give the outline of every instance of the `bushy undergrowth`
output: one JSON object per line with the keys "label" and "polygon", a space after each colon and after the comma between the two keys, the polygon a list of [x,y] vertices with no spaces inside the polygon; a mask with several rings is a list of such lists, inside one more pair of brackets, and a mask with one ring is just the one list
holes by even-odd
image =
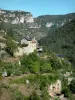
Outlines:
{"label": "bushy undergrowth", "polygon": [[70,71],[71,69],[71,65],[67,60],[61,59],[55,56],[55,54],[50,54],[45,60],[43,56],[43,58],[41,58],[36,55],[38,54],[34,52],[34,53],[27,55],[23,55],[25,56],[21,57],[20,62],[22,64],[19,64],[19,61],[11,63],[10,62],[8,63],[9,62],[4,62],[0,60],[0,73],[5,72],[6,71],[8,76],[13,75],[18,75],[30,73],[38,74],[51,73],[56,73],[60,72],[58,71],[62,69],[62,73],[64,71]]}

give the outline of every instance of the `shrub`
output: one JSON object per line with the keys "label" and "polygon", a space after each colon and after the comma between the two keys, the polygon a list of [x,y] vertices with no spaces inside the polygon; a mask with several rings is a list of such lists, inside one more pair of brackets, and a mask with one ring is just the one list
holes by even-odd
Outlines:
{"label": "shrub", "polygon": [[37,94],[35,91],[30,95],[29,100],[40,100],[40,96],[38,95]]}
{"label": "shrub", "polygon": [[70,89],[74,94],[75,92],[75,79],[71,81],[70,85]]}
{"label": "shrub", "polygon": [[70,92],[69,88],[67,87],[63,89],[62,92],[63,93],[65,97],[69,97],[71,93]]}
{"label": "shrub", "polygon": [[18,100],[25,100],[25,97],[18,91],[16,91],[15,94],[15,99]]}

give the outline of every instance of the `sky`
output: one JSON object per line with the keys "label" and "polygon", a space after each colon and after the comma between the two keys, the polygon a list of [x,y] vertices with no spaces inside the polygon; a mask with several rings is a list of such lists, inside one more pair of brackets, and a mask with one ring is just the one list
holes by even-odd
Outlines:
{"label": "sky", "polygon": [[0,0],[0,7],[1,9],[10,10],[21,10],[29,12],[31,12],[34,17],[36,17],[42,15],[53,15],[64,14],[71,13],[75,12],[75,0]]}

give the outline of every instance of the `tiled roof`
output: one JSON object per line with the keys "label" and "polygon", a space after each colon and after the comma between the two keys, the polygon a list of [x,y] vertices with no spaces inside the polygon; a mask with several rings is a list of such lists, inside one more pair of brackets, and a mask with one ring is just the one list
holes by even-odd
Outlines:
{"label": "tiled roof", "polygon": [[31,41],[33,39],[29,36],[25,36],[27,37],[23,37],[28,41]]}

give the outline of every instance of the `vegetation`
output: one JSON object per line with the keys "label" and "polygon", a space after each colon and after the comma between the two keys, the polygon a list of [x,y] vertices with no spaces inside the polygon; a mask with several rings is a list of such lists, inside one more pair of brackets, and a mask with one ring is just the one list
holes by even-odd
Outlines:
{"label": "vegetation", "polygon": [[[36,18],[34,18],[34,23],[30,24],[31,23],[25,23],[27,22],[16,24],[12,24],[12,21],[16,19],[14,18],[17,18],[17,16],[20,20],[20,16],[26,16],[28,13],[31,17],[31,13],[22,11],[20,12],[16,11],[12,12],[7,10],[2,10],[6,12],[5,14],[1,14],[0,17],[0,22],[1,20],[0,26],[0,30],[3,30],[8,33],[6,34],[10,34],[9,35],[14,37],[16,41],[17,39],[19,42],[21,38],[26,35],[34,36],[38,39],[42,38],[43,37],[47,36],[49,30],[50,34],[51,33],[56,29],[62,25],[62,23],[70,22],[69,21],[69,20],[74,18],[75,17],[75,13],[73,13],[65,15],[48,15],[40,16]],[[46,27],[47,22],[48,23],[52,23],[52,26],[50,27]],[[39,28],[28,28],[32,26],[33,27],[37,26],[35,27],[42,26]],[[14,13],[15,17],[10,17],[8,16],[13,15]],[[5,19],[7,19],[7,21],[5,24]],[[6,16],[8,17],[4,17],[4,15]]]}
{"label": "vegetation", "polygon": [[[71,63],[74,65],[75,63],[75,56],[74,58],[75,52],[75,46],[74,48],[75,42],[75,38],[74,40],[75,34],[75,19],[72,18],[74,18],[75,14],[70,14],[66,15],[55,15],[39,16],[39,17],[34,19],[34,24],[32,24],[34,26],[38,26],[39,25],[42,27],[38,28],[29,28],[32,25],[30,23],[16,24],[6,23],[2,21],[0,24],[0,35],[6,40],[0,40],[0,42],[6,43],[6,48],[4,48],[7,53],[10,54],[9,58],[14,56],[14,52],[17,48],[17,45],[15,41],[20,41],[23,36],[27,35],[36,36],[38,40],[41,37],[46,36],[48,33],[48,36],[40,40],[40,44],[43,45],[44,49],[44,51],[48,53],[48,54],[41,53],[43,54],[39,55],[39,57],[37,52],[34,52],[28,55],[24,55],[18,60],[14,62],[5,62],[4,59],[0,59],[0,96],[1,98],[4,92],[5,94],[5,90],[9,95],[8,96],[13,100],[50,100],[50,97],[47,91],[48,91],[48,86],[52,83],[53,83],[58,79],[60,79],[62,82],[62,92],[66,98],[67,98],[70,100],[74,100],[75,98],[73,95],[74,92],[75,94],[75,80],[72,80],[72,81],[69,86],[68,83],[68,77],[64,77],[65,72],[69,72],[73,71],[72,77],[74,77],[75,76],[74,71],[75,73],[75,69],[73,70]],[[56,52],[58,54],[64,54],[66,57],[63,59],[60,58],[56,56]],[[15,11],[15,16],[17,16],[21,13],[26,15],[27,12],[19,12]],[[3,78],[2,76],[5,71],[9,77],[10,78]],[[53,25],[50,27],[46,27],[47,22]],[[9,18],[8,19],[11,23],[12,18],[7,17]],[[9,14],[10,12],[11,11],[6,11],[6,14]],[[70,21],[69,23],[69,19],[70,19],[74,19]],[[28,45],[23,45],[20,47],[26,46]],[[55,98],[55,100],[60,100],[57,98]],[[1,14],[0,17],[4,18]],[[63,23],[66,25],[62,26],[62,24]],[[8,35],[5,35],[5,31],[6,33]],[[67,59],[68,57],[69,61]],[[63,27],[58,27],[61,26]],[[65,17],[65,21],[64,19]]]}
{"label": "vegetation", "polygon": [[[20,75],[24,74],[26,75],[22,77],[14,80],[10,80],[10,86],[12,86],[12,84],[17,83],[15,84],[19,85],[23,84],[28,87],[26,88],[30,90],[31,85],[32,86],[32,90],[31,95],[27,96],[24,96],[19,92],[15,90],[15,93],[14,93],[16,100],[35,100],[35,97],[38,100],[49,100],[50,96],[48,95],[47,90],[48,85],[50,85],[50,84],[55,82],[57,79],[61,78],[61,74],[59,73],[63,73],[62,74],[66,72],[66,70],[70,70],[71,72],[71,65],[69,65],[69,63],[64,60],[57,57],[56,56],[56,55],[51,53],[45,60],[44,55],[41,59],[39,56],[38,57],[36,52],[33,53],[28,55],[24,55],[20,60],[21,63],[20,66],[18,62],[10,63],[5,62],[1,61],[0,62],[0,71],[1,75],[5,70],[7,72],[8,76],[14,75],[12,76],[17,75],[17,76]],[[65,97],[68,97],[70,93],[71,92],[67,92],[69,88],[68,86],[67,88],[67,83],[64,79],[63,83],[64,83],[63,85],[65,88],[64,87],[62,92],[65,94]],[[27,79],[30,82],[28,83],[27,84]],[[16,87],[15,89],[17,89]]]}
{"label": "vegetation", "polygon": [[70,89],[74,94],[75,92],[75,80],[72,80],[70,84]]}
{"label": "vegetation", "polygon": [[[25,76],[21,78],[11,81],[10,84],[15,84],[13,83],[19,84],[17,85],[24,84],[26,86],[28,86],[28,88],[26,89],[30,90],[31,85],[32,87],[32,93],[29,98],[28,100],[35,100],[35,98],[38,100],[47,100],[45,99],[49,100],[50,97],[48,93],[47,92],[47,86],[53,82],[55,82],[57,80],[58,76],[56,75],[52,75],[48,74],[50,75],[45,74],[47,75],[43,75],[37,74],[38,75],[32,74]],[[29,82],[27,85],[26,80],[30,81]]]}
{"label": "vegetation", "polygon": [[67,71],[65,70],[70,71],[72,70],[71,64],[68,64],[70,63],[66,60],[67,61],[58,58],[58,57],[55,56],[55,54],[50,54],[50,56],[45,59],[44,60],[44,56],[43,58],[38,57],[36,52],[30,54],[28,55],[23,55],[25,56],[21,57],[20,62],[21,63],[20,66],[18,61],[13,63],[11,62],[12,63],[8,62],[10,63],[6,62],[3,62],[1,59],[0,63],[0,67],[1,71],[0,69],[1,73],[4,71],[8,71],[6,72],[10,74],[8,74],[10,77],[11,74],[16,75],[24,74],[29,73],[39,74],[50,73],[55,73],[55,74],[60,72],[64,73]]}
{"label": "vegetation", "polygon": [[53,33],[48,35],[47,37],[43,38],[40,40],[40,44],[43,45],[45,51],[51,52],[49,51],[56,52],[58,54],[65,54],[65,56],[67,56],[70,62],[74,65],[75,63],[75,56],[74,58],[75,52],[75,45],[74,47],[75,43],[74,45],[75,41],[75,38],[74,40],[75,34],[75,19],[73,19],[73,20],[68,23],[67,23],[63,26],[59,28],[54,32]]}
{"label": "vegetation", "polygon": [[7,36],[6,39],[7,37],[6,46],[7,44],[6,51],[12,56],[14,56],[14,52],[17,48],[17,44],[14,42],[13,41],[11,37]]}

